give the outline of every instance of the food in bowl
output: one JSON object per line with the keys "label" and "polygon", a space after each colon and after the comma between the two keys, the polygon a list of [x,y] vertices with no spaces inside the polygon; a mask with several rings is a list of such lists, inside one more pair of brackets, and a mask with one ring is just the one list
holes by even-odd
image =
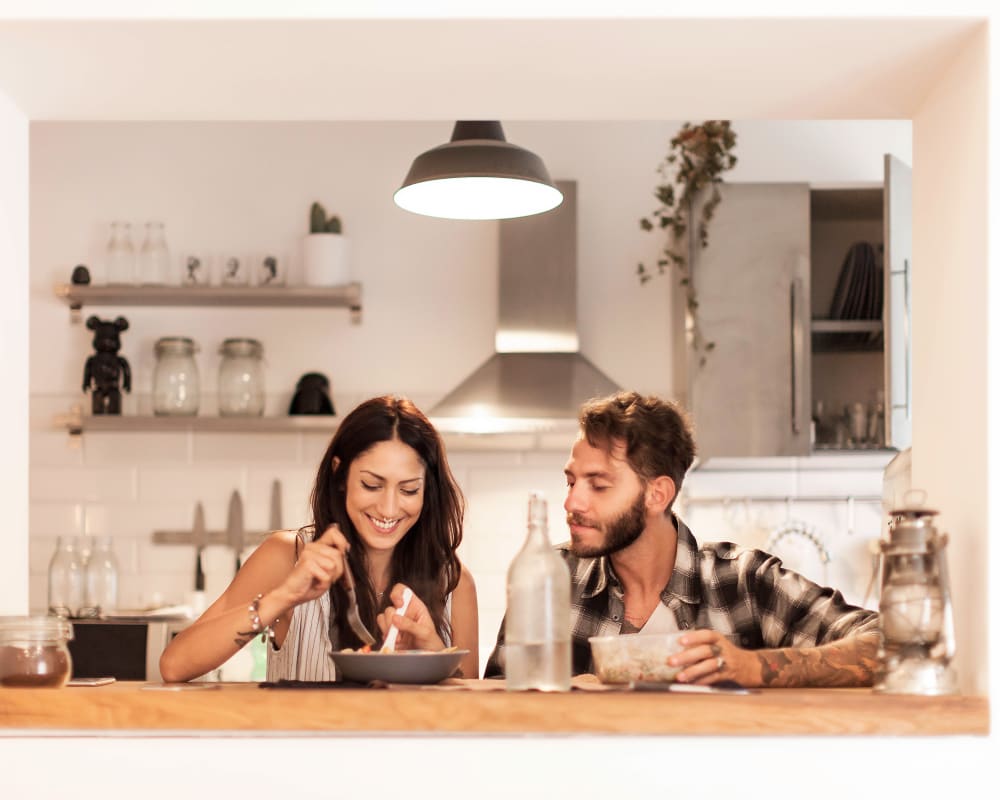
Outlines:
{"label": "food in bowl", "polygon": [[596,675],[603,684],[627,684],[633,682],[673,682],[683,667],[669,665],[667,661],[669,657],[684,650],[679,641],[682,634],[678,632],[663,634],[630,634],[595,637],[589,637]]}

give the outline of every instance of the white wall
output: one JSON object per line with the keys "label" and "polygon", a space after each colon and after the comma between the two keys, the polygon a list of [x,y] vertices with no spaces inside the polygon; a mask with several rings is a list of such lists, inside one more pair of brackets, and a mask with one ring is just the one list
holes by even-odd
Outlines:
{"label": "white wall", "polygon": [[0,92],[0,261],[5,290],[0,295],[0,357],[6,388],[0,395],[0,439],[4,442],[5,464],[0,481],[0,508],[4,509],[5,522],[0,537],[3,553],[3,565],[0,569],[0,614],[24,614],[28,607],[28,540],[24,533],[28,530],[28,434],[24,422],[28,415],[29,353],[25,334],[28,324],[28,201],[29,193],[28,160],[29,141],[27,120],[6,95]]}
{"label": "white wall", "polygon": [[[346,310],[84,308],[84,315],[127,316],[122,351],[133,369],[134,395],[125,399],[126,412],[149,409],[154,342],[159,336],[185,334],[197,339],[204,390],[214,392],[218,345],[225,336],[252,335],[265,342],[271,414],[283,414],[299,374],[314,369],[330,375],[341,414],[365,396],[390,391],[409,394],[426,408],[492,352],[496,309],[496,224],[432,220],[397,210],[390,198],[413,156],[450,135],[449,123],[35,123],[31,129],[31,364],[31,607],[44,608],[47,564],[59,534],[113,535],[123,574],[121,602],[128,608],[161,601],[181,602],[192,584],[192,549],[150,544],[152,530],[189,528],[195,502],[204,501],[209,527],[222,528],[227,497],[234,487],[247,499],[247,526],[265,528],[270,482],[282,480],[286,526],[305,524],[312,477],[326,441],[322,435],[86,434],[77,450],[51,420],[75,402],[90,402],[78,391],[92,336],[51,292],[82,261],[100,282],[109,221],[123,217],[141,230],[144,220],[163,219],[172,251],[239,249],[248,253],[274,247],[295,257],[313,198],[340,214],[352,242],[354,276],[363,283],[363,324],[351,325]],[[639,286],[634,263],[655,253],[661,243],[638,229],[637,219],[650,211],[656,168],[679,122],[509,123],[508,139],[542,153],[553,176],[579,181],[579,316],[583,351],[621,385],[670,396],[667,279]],[[540,486],[550,494],[552,538],[562,540],[563,465],[569,442],[537,449],[532,437],[504,441],[502,453],[465,441],[452,460],[469,503],[463,555],[479,584],[483,648],[486,653],[503,612],[505,571],[523,536],[526,492]],[[737,123],[741,161],[733,179],[876,183],[881,177],[881,154],[890,151],[909,159],[909,123],[769,122]],[[836,562],[849,594],[859,601],[869,568],[865,557],[854,552]],[[231,559],[221,546],[206,553],[207,594],[219,594],[231,575]],[[844,521],[841,508],[811,509],[838,556]],[[750,494],[745,475],[731,471],[724,485],[714,478],[714,493]],[[742,532],[712,517],[698,536],[739,539]],[[879,494],[877,470],[862,493]],[[842,493],[836,475],[823,490]],[[877,514],[865,535],[877,534]],[[794,484],[795,468],[784,474]]]}
{"label": "white wall", "polygon": [[[988,193],[982,179],[989,148],[988,124],[987,33],[984,29],[943,76],[914,119],[914,153],[919,169],[914,171],[914,228],[913,334],[914,370],[913,483],[927,490],[929,505],[941,509],[940,528],[951,533],[949,556],[955,593],[956,623],[963,691],[986,693],[988,671],[985,610],[988,606],[988,569],[984,554],[989,551],[987,472],[987,438],[981,421],[988,418],[988,371],[997,367],[996,355],[988,361],[987,255]],[[943,420],[943,425],[922,425],[925,419]],[[995,398],[989,407],[996,413]]]}

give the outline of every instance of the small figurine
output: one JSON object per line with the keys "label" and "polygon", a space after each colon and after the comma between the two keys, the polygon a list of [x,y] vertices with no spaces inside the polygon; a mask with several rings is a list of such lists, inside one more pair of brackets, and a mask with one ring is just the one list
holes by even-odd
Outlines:
{"label": "small figurine", "polygon": [[118,317],[113,321],[102,320],[95,316],[90,316],[86,322],[87,328],[94,331],[93,346],[97,352],[86,359],[83,381],[83,392],[93,387],[92,400],[92,411],[94,415],[119,415],[121,411],[121,394],[119,390],[119,378],[122,378],[122,386],[127,393],[131,391],[131,372],[127,360],[117,354],[120,347],[120,332],[129,329],[128,321],[123,317]]}
{"label": "small figurine", "polygon": [[88,268],[84,265],[80,264],[73,269],[71,277],[71,283],[74,285],[89,285],[91,280]]}
{"label": "small figurine", "polygon": [[329,392],[329,382],[326,376],[320,373],[305,373],[298,381],[296,391],[292,399],[289,410],[289,415],[334,415],[335,411]]}

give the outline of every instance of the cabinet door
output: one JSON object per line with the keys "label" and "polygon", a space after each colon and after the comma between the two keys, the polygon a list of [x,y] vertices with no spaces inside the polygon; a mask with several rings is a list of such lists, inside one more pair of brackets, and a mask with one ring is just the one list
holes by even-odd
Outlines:
{"label": "cabinet door", "polygon": [[885,178],[884,197],[884,236],[885,246],[884,290],[885,302],[883,308],[885,339],[886,444],[897,449],[910,447],[912,439],[911,310],[912,252],[912,181],[910,168],[896,157],[886,154],[884,161]]}
{"label": "cabinet door", "polygon": [[[696,439],[701,457],[807,455],[810,449],[809,300],[810,196],[807,184],[724,184],[719,187],[723,198],[710,224],[708,248],[693,247],[691,261],[693,281],[699,305],[698,316],[704,338],[716,344],[701,367],[699,354],[688,351],[688,399],[696,428]],[[698,207],[691,216],[697,221]]]}

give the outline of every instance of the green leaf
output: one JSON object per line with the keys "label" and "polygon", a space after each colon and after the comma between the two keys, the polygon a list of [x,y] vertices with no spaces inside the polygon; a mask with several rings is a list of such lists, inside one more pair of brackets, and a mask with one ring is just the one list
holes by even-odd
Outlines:
{"label": "green leaf", "polygon": [[639,223],[641,230],[646,231],[652,231],[653,227],[652,223],[646,218],[641,218]]}

